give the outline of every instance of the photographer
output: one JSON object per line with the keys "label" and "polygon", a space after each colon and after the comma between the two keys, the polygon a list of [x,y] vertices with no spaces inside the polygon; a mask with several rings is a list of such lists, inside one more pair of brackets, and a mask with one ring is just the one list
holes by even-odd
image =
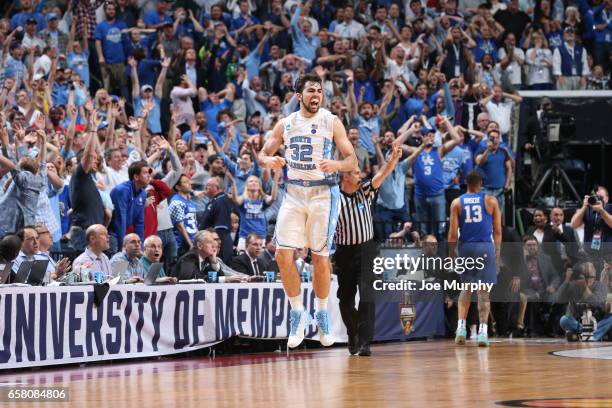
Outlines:
{"label": "photographer", "polygon": [[577,335],[582,333],[582,324],[578,321],[587,310],[591,311],[595,319],[599,320],[604,317],[607,292],[606,286],[602,283],[596,280],[596,275],[595,268],[591,262],[585,262],[578,265],[573,269],[569,268],[566,272],[566,277],[564,283],[559,287],[557,303],[568,303],[566,314],[560,320],[560,325],[562,329],[566,331],[566,338],[570,341],[577,341]]}
{"label": "photographer", "polygon": [[602,186],[598,186],[595,195],[584,197],[582,208],[578,209],[571,220],[571,228],[576,229],[584,225],[584,248],[587,253],[598,270],[601,270],[605,256],[612,249],[612,205],[609,201],[609,194],[607,189]]}

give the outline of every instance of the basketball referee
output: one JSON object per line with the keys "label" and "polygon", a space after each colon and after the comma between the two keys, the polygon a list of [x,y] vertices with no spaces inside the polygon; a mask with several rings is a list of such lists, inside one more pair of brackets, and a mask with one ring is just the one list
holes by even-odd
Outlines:
{"label": "basketball referee", "polygon": [[[375,194],[385,178],[392,173],[402,153],[400,146],[395,146],[391,153],[390,158],[371,180],[361,180],[359,169],[343,173],[340,184],[341,198],[341,208],[335,238],[336,247],[335,258],[336,271],[339,286],[337,294],[342,318],[347,328],[349,353],[367,357],[371,355],[370,346],[374,331],[375,310],[374,295],[372,285],[374,280],[373,267],[373,260],[377,253],[376,243],[373,239],[374,235],[371,206]],[[355,309],[355,296],[359,288],[360,297],[359,308]]]}

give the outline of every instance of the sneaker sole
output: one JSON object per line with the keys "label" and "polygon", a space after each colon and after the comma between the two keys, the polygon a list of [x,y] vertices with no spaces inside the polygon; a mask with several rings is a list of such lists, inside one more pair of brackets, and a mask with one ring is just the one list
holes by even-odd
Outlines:
{"label": "sneaker sole", "polygon": [[455,340],[455,344],[460,345],[465,345],[466,341],[466,340],[465,336],[456,336]]}
{"label": "sneaker sole", "polygon": [[478,345],[480,347],[488,347],[489,345],[489,343],[487,342],[480,342],[479,340]]}

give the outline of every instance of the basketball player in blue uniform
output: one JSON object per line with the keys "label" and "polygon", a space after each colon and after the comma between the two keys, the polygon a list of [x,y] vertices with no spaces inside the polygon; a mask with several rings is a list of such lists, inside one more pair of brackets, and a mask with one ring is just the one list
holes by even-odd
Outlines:
{"label": "basketball player in blue uniform", "polygon": [[[340,208],[340,197],[337,173],[350,171],[357,168],[357,161],[353,146],[348,139],[345,128],[337,117],[327,110],[322,108],[323,100],[322,82],[317,75],[302,75],[296,82],[295,91],[300,104],[300,109],[277,123],[259,155],[259,161],[262,167],[280,170],[287,164],[287,184],[286,193],[278,215],[275,234],[276,256],[284,289],[291,305],[288,347],[297,347],[304,339],[306,327],[312,319],[303,307],[300,278],[294,262],[295,249],[310,248],[314,267],[313,285],[315,293],[315,318],[318,328],[319,339],[322,345],[329,346],[334,343],[330,328],[327,306],[330,284],[330,267],[329,256]],[[335,161],[334,150],[336,146],[344,159]],[[284,144],[284,157],[274,155]]]}
{"label": "basketball player in blue uniform", "polygon": [[[486,195],[480,191],[482,186],[482,178],[478,172],[472,171],[466,176],[467,192],[454,200],[451,205],[450,212],[450,223],[448,237],[450,256],[454,256],[456,243],[458,243],[458,257],[475,260],[480,257],[481,262],[474,261],[474,267],[465,271],[461,276],[462,282],[477,283],[497,283],[497,267],[499,260],[502,233],[500,208],[495,197]],[[477,290],[479,321],[478,346],[489,346],[487,331],[487,325],[490,308],[490,293],[486,290]],[[461,290],[458,303],[458,325],[455,339],[455,343],[461,345],[465,344],[466,336],[466,320],[473,290]]]}

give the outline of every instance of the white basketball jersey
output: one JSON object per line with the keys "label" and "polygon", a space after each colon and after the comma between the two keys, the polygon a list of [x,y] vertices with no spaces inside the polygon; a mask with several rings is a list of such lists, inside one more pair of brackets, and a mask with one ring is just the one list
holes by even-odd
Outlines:
{"label": "white basketball jersey", "polygon": [[299,111],[291,114],[283,120],[284,131],[283,136],[285,148],[285,158],[287,162],[289,180],[321,180],[325,179],[336,180],[336,173],[324,173],[319,169],[318,164],[321,159],[334,159],[333,124],[336,116],[326,109],[320,108],[312,118],[304,118]]}

